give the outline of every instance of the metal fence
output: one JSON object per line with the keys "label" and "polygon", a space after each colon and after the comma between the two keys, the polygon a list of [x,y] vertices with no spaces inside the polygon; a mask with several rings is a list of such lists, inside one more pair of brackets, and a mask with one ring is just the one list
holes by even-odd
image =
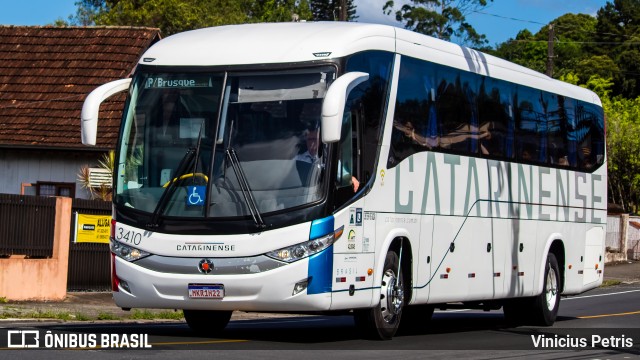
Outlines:
{"label": "metal fence", "polygon": [[56,204],[56,198],[4,194],[0,194],[0,256],[5,257],[13,255],[24,255],[30,258],[49,258],[53,256],[53,250]]}
{"label": "metal fence", "polygon": [[[70,238],[68,275],[67,288],[70,291],[84,291],[88,290],[97,291],[107,291],[111,289],[110,266],[110,253],[108,244],[98,243],[73,243],[75,224],[75,216],[72,216]],[[77,211],[82,214],[97,215],[107,215],[111,214],[111,203],[103,201],[91,200],[74,199],[72,205],[72,211],[74,215]]]}

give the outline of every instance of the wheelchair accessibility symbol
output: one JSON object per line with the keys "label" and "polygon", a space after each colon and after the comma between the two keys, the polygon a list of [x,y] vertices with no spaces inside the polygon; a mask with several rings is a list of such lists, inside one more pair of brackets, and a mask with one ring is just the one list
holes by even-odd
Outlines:
{"label": "wheelchair accessibility symbol", "polygon": [[204,203],[205,194],[206,190],[206,186],[188,186],[187,189],[189,195],[188,195],[186,200],[187,206],[202,206]]}

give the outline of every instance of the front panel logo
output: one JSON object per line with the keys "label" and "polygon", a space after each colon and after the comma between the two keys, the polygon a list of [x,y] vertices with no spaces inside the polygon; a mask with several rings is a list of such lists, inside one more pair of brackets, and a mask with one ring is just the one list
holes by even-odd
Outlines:
{"label": "front panel logo", "polygon": [[214,266],[210,259],[202,259],[199,263],[198,267],[199,271],[205,274],[208,274],[213,270]]}

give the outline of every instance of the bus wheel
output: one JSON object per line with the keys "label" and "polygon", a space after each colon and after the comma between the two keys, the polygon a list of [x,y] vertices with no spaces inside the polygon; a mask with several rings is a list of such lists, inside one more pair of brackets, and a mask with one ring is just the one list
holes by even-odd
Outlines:
{"label": "bus wheel", "polygon": [[558,263],[554,254],[549,252],[545,267],[545,275],[543,288],[543,292],[538,296],[534,298],[532,318],[533,325],[550,326],[555,322],[560,302],[560,273]]}
{"label": "bus wheel", "polygon": [[386,256],[382,278],[380,299],[378,304],[370,309],[355,310],[354,315],[356,324],[365,334],[369,338],[384,340],[390,340],[397,332],[401,317],[404,303],[404,284],[402,271],[399,271],[399,263],[398,256],[394,251],[389,251]]}
{"label": "bus wheel", "polygon": [[223,330],[228,323],[232,315],[232,311],[216,311],[194,310],[183,310],[184,317],[189,327],[194,331],[204,335],[215,334]]}

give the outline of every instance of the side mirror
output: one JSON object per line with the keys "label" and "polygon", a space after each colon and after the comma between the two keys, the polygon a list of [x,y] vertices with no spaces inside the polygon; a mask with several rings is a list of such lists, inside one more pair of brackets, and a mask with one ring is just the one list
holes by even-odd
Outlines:
{"label": "side mirror", "polygon": [[332,83],[325,96],[322,106],[322,118],[321,123],[322,143],[329,143],[340,141],[341,130],[343,115],[346,99],[353,88],[369,78],[369,74],[362,72],[350,72],[341,76]]}
{"label": "side mirror", "polygon": [[84,102],[81,114],[81,133],[82,143],[85,145],[95,146],[96,143],[99,108],[102,102],[113,95],[117,93],[128,89],[131,82],[131,78],[127,78],[110,82],[99,87],[92,91],[87,97]]}

